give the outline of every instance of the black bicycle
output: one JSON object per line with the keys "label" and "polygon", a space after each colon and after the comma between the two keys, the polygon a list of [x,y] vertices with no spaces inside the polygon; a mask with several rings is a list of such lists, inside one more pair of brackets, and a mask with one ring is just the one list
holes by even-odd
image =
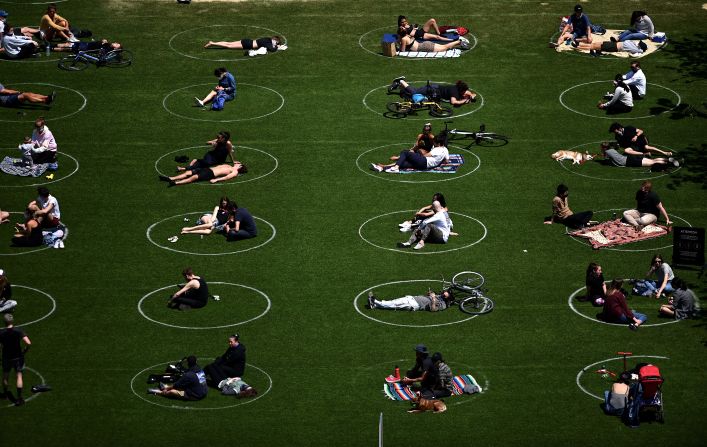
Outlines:
{"label": "black bicycle", "polygon": [[131,65],[133,57],[129,50],[117,49],[106,52],[100,49],[98,50],[80,51],[77,53],[60,59],[58,63],[59,68],[70,71],[78,71],[86,69],[89,65],[94,64],[97,66],[104,66],[113,68],[118,67],[125,67]]}
{"label": "black bicycle", "polygon": [[469,131],[455,128],[449,129],[449,124],[452,124],[452,121],[444,121],[445,127],[442,132],[446,137],[446,142],[457,142],[459,143],[468,142],[467,147],[475,144],[480,146],[495,147],[506,145],[508,143],[509,137],[493,132],[487,132],[486,129],[485,124],[481,124],[478,131]]}
{"label": "black bicycle", "polygon": [[491,312],[495,306],[495,302],[489,297],[484,294],[485,290],[481,289],[485,281],[484,277],[480,273],[469,271],[465,271],[457,273],[453,276],[451,282],[448,282],[442,277],[443,289],[452,292],[453,298],[452,304],[457,304],[462,312],[473,315],[485,314]]}

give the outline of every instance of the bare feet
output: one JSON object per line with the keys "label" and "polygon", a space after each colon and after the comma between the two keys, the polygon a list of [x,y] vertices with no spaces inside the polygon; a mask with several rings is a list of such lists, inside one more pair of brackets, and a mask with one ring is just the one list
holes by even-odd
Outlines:
{"label": "bare feet", "polygon": [[204,48],[209,48],[214,45],[213,44],[213,43],[214,42],[210,41],[208,43],[204,45]]}

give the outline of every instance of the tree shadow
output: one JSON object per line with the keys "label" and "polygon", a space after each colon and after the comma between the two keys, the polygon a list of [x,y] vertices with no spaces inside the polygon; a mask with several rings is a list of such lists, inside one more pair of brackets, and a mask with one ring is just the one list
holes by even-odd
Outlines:
{"label": "tree shadow", "polygon": [[[674,80],[688,83],[707,78],[707,47],[705,43],[707,40],[707,33],[700,33],[683,39],[671,40],[667,52],[679,59],[677,66],[671,64],[671,68],[677,71],[680,76]],[[693,80],[685,79],[689,77],[698,78]]]}
{"label": "tree shadow", "polygon": [[680,150],[679,155],[684,158],[684,163],[682,169],[674,173],[670,178],[670,183],[667,185],[668,189],[675,190],[679,188],[684,183],[694,183],[702,186],[702,189],[707,190],[707,177],[704,172],[707,172],[707,143],[702,143],[700,147],[692,145]]}

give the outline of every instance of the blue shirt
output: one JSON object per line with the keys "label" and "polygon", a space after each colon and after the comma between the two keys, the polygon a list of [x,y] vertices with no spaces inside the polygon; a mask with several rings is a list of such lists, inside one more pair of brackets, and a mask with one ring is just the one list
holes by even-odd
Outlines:
{"label": "blue shirt", "polygon": [[577,37],[583,36],[587,36],[587,29],[590,25],[590,22],[588,18],[585,14],[581,14],[578,18],[575,14],[572,14],[569,20],[572,26],[573,32]]}
{"label": "blue shirt", "polygon": [[236,94],[236,81],[234,77],[230,72],[226,72],[219,80],[218,85],[224,88],[224,92],[231,98],[228,100],[232,100]]}

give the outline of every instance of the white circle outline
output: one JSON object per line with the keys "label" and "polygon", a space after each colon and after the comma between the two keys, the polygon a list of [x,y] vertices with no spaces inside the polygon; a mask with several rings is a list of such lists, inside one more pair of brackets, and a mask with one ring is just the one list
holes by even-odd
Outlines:
{"label": "white circle outline", "polygon": [[32,290],[46,296],[50,300],[52,304],[52,308],[48,313],[41,317],[37,319],[22,324],[18,324],[17,327],[25,327],[38,322],[42,321],[52,315],[56,309],[57,305],[55,300],[52,296],[45,292],[35,288],[23,285],[13,284],[12,287],[24,288],[25,289]]}
{"label": "white circle outline", "polygon": [[268,225],[272,229],[273,233],[269,239],[262,243],[253,247],[245,249],[222,253],[200,253],[184,251],[171,248],[166,246],[160,245],[152,239],[150,233],[154,227],[170,219],[187,215],[204,214],[209,214],[200,211],[198,212],[190,212],[178,214],[161,220],[154,223],[146,230],[146,236],[153,245],[166,250],[178,253],[200,256],[220,256],[246,252],[262,247],[272,241],[276,235],[276,229],[272,224],[265,220],[254,215],[253,218],[261,221]]}
{"label": "white circle outline", "polygon": [[[36,370],[25,365],[24,370],[30,371],[36,375],[37,375],[42,384],[46,383],[46,381],[44,377]],[[25,399],[25,402],[28,402],[34,399],[39,395],[44,393],[34,393]],[[15,406],[14,404],[11,403],[8,405],[4,407],[7,408]]]}
{"label": "white circle outline", "polygon": [[[221,410],[235,407],[252,403],[268,394],[272,388],[273,384],[271,376],[264,370],[252,364],[246,363],[248,367],[253,368],[259,371],[267,377],[269,384],[265,392],[252,399],[237,401],[240,402],[233,405],[218,407],[194,407],[175,405],[164,405],[147,399],[136,392],[134,385],[135,379],[147,370],[171,363],[172,361],[167,361],[146,368],[138,372],[131,380],[130,384],[131,390],[135,396],[144,401],[157,406],[165,408],[169,408],[183,410]],[[198,357],[202,359],[207,357]],[[211,392],[217,392],[212,389]]]}
{"label": "white circle outline", "polygon": [[[373,32],[378,31],[385,29],[391,29],[387,26],[377,28],[369,31],[363,34],[359,37],[358,44],[364,51],[368,52],[377,56],[391,58],[379,53],[377,53],[367,48],[362,44],[362,40],[369,34]],[[467,34],[473,37],[474,43],[471,47],[466,50],[463,50],[460,56],[473,50],[478,44],[478,39],[474,34],[469,31]],[[404,58],[404,57],[400,59],[407,60],[442,60],[447,58]]]}
{"label": "white circle outline", "polygon": [[[596,319],[584,314],[580,312],[574,307],[573,300],[578,293],[582,290],[586,289],[586,285],[578,289],[571,294],[568,299],[568,305],[572,311],[581,316],[591,321],[600,323],[611,326],[620,327],[624,327],[628,324],[620,323],[612,323]],[[650,323],[648,324],[644,323],[639,327],[646,327],[659,326],[676,323],[681,320],[673,320],[660,323]],[[610,281],[604,281],[608,283]]]}
{"label": "white circle outline", "polygon": [[[42,183],[36,183],[25,185],[0,185],[0,188],[11,188],[32,187],[45,185],[55,183],[70,177],[74,174],[79,170],[79,163],[77,159],[67,153],[61,151],[57,151],[57,154],[61,154],[73,160],[76,164],[76,168],[72,172],[65,176],[54,180],[50,180],[46,182]],[[9,150],[16,150],[11,148],[0,148],[0,151]]]}
{"label": "white circle outline", "polygon": [[[184,57],[199,60],[218,62],[232,62],[255,59],[261,59],[258,57],[241,57],[233,59],[212,59],[193,56],[183,53],[174,48],[172,44],[173,40],[182,34],[204,28],[221,27],[233,27],[237,26],[257,28],[269,31],[274,35],[281,36],[284,40],[283,44],[286,44],[287,40],[284,35],[274,30],[268,28],[252,25],[228,24],[215,24],[213,25],[209,25],[188,29],[175,34],[169,39],[168,45],[172,51]],[[280,53],[280,51],[276,51],[275,53]]]}
{"label": "white circle outline", "polygon": [[[236,145],[233,149],[242,148],[252,150],[265,154],[275,161],[275,165],[273,169],[268,172],[257,177],[251,178],[243,181],[233,182],[233,184],[239,184],[254,181],[267,176],[277,170],[279,163],[278,159],[271,154],[263,150],[241,145]],[[168,175],[158,170],[158,164],[163,158],[180,151],[197,148],[205,148],[204,144],[199,146],[194,146],[182,148],[164,154],[157,159],[154,165],[156,172],[160,175]],[[217,183],[195,182],[196,185],[203,186],[222,186]]]}
{"label": "white circle outline", "polygon": [[[596,395],[592,393],[586,389],[581,385],[580,380],[581,376],[586,372],[586,370],[594,366],[605,362],[617,360],[622,360],[624,357],[614,357],[612,358],[604,359],[586,366],[580,370],[576,377],[576,384],[580,389],[584,393],[599,400],[604,401],[603,397]],[[669,357],[654,355],[631,355],[630,358],[652,358],[665,359],[670,360]]]}
{"label": "white circle outline", "polygon": [[[28,254],[37,252],[45,250],[49,248],[49,246],[48,246],[43,243],[41,248],[36,248],[32,250],[25,251],[18,253],[0,253],[0,256],[16,256]],[[8,212],[11,214],[24,214],[23,212],[11,211]],[[65,240],[68,236],[68,227],[64,227],[66,228],[65,235],[63,238]]]}
{"label": "white circle outline", "polygon": [[[87,104],[87,100],[86,96],[79,91],[71,88],[59,85],[49,83],[31,82],[22,82],[20,83],[13,83],[12,86],[23,85],[38,85],[49,86],[67,90],[72,91],[80,96],[83,100],[83,104],[75,111],[66,115],[50,118],[45,118],[45,122],[54,121],[67,118],[76,114],[80,112],[85,108]],[[22,123],[29,122],[34,122],[34,119],[30,120],[8,120],[0,119],[0,122]]]}
{"label": "white circle outline", "polygon": [[464,177],[473,173],[481,167],[481,161],[478,155],[477,155],[470,150],[462,147],[457,147],[457,149],[465,151],[474,156],[478,162],[478,165],[471,171],[459,176],[453,175],[451,177],[443,178],[436,180],[422,180],[418,181],[412,180],[397,180],[391,176],[377,175],[362,168],[359,164],[359,160],[368,153],[385,147],[400,146],[409,146],[409,143],[397,143],[393,144],[388,144],[372,148],[360,154],[357,158],[355,162],[358,169],[367,175],[383,180],[401,183],[433,183],[456,180]]}
{"label": "white circle outline", "polygon": [[152,291],[142,297],[137,304],[138,312],[146,319],[154,323],[173,328],[193,330],[198,330],[219,329],[237,326],[248,323],[263,317],[270,311],[271,305],[271,301],[265,293],[253,287],[241,284],[226,282],[210,282],[207,284],[222,285],[228,285],[245,288],[256,292],[266,299],[267,305],[266,309],[259,315],[248,320],[240,322],[225,325],[202,327],[182,326],[174,325],[156,320],[146,315],[142,308],[142,302],[154,294],[170,288],[178,287],[178,284],[169,285]]}
{"label": "white circle outline", "polygon": [[[408,121],[422,121],[441,120],[453,118],[458,118],[472,114],[480,110],[484,107],[485,103],[484,96],[479,92],[470,88],[470,89],[476,93],[478,97],[481,97],[481,101],[477,108],[468,112],[459,115],[455,114],[449,117],[436,117],[430,116],[422,118],[410,118],[406,116],[404,119]],[[366,100],[369,95],[375,91],[381,89],[386,89],[390,85],[384,85],[373,89],[366,93],[362,100],[364,107],[376,114],[385,117],[385,112],[382,113],[375,110],[368,105]],[[435,81],[430,81],[431,83],[448,84],[447,82]],[[422,81],[416,80],[409,83],[420,82],[428,82],[426,81]]]}
{"label": "white circle outline", "polygon": [[[656,248],[640,249],[622,249],[610,247],[600,247],[601,250],[617,251],[622,252],[643,252],[668,249],[672,247],[672,245],[668,245],[661,247]],[[571,236],[571,239],[581,244],[592,248],[591,244],[586,243],[586,239]],[[689,227],[693,227],[689,222],[677,215],[671,214],[672,218],[676,218],[686,223]],[[614,211],[621,211],[623,208],[618,208],[614,209],[609,209],[596,211],[595,213],[598,213]],[[565,234],[569,235],[568,227],[565,227]]]}
{"label": "white circle outline", "polygon": [[591,84],[600,83],[608,83],[612,80],[601,80],[599,81],[591,81],[578,84],[570,87],[563,91],[559,96],[559,100],[562,106],[568,110],[575,113],[592,118],[611,120],[633,120],[649,118],[653,118],[674,110],[681,104],[681,96],[675,91],[667,87],[665,87],[659,84],[651,83],[647,83],[647,85],[664,89],[673,93],[678,99],[677,104],[673,107],[657,114],[653,115],[647,115],[635,117],[623,116],[617,117],[616,115],[606,116],[601,116],[593,115],[578,111],[565,104],[562,97],[568,92],[576,88]]}
{"label": "white circle outline", "polygon": [[417,210],[401,210],[382,214],[373,217],[367,220],[359,227],[358,232],[360,238],[364,241],[377,248],[405,254],[430,255],[441,254],[468,248],[481,242],[487,235],[488,231],[485,225],[478,219],[461,213],[453,212],[449,212],[450,215],[458,215],[474,221],[481,225],[484,231],[484,232],[480,239],[470,244],[460,247],[432,252],[410,251],[384,247],[377,245],[365,238],[361,233],[363,227],[371,221],[381,217],[384,217],[392,214],[403,213],[413,213]]}
{"label": "white circle outline", "polygon": [[207,83],[195,84],[179,88],[168,93],[163,99],[162,103],[163,109],[174,116],[194,121],[220,123],[225,123],[249,121],[266,117],[276,113],[285,105],[285,98],[277,91],[268,87],[254,84],[244,83],[242,82],[237,84],[240,86],[248,86],[260,88],[271,91],[280,97],[281,103],[277,109],[266,114],[254,117],[248,118],[228,120],[214,120],[195,118],[184,116],[172,111],[167,108],[166,102],[169,97],[176,92],[198,86],[206,86],[204,85],[212,86],[214,83]]}
{"label": "white circle outline", "polygon": [[[682,169],[682,166],[680,166],[676,169],[670,172],[666,172],[661,175],[656,176],[639,178],[631,179],[625,179],[607,178],[592,176],[568,169],[563,162],[559,162],[565,170],[573,174],[587,178],[605,181],[632,181],[652,180],[670,175]],[[603,141],[594,141],[596,142],[583,143],[572,147],[567,150],[573,150],[585,146],[605,142]],[[625,166],[609,166],[610,169],[617,168],[628,168]],[[667,146],[661,145],[654,145],[664,149],[668,149],[673,150]]]}
{"label": "white circle outline", "polygon": [[18,2],[7,0],[0,0],[0,3],[8,4],[23,5],[39,5],[44,4],[57,3],[69,1],[70,0],[52,0],[48,1],[32,2],[24,2],[22,1]]}
{"label": "white circle outline", "polygon": [[418,328],[439,327],[462,323],[470,320],[479,316],[480,315],[473,315],[461,320],[451,322],[434,324],[419,325],[394,323],[380,320],[365,314],[362,310],[359,309],[357,302],[359,298],[369,291],[379,287],[396,284],[424,282],[432,282],[437,283],[441,282],[438,278],[437,280],[427,279],[414,279],[412,280],[405,280],[393,281],[376,285],[368,288],[359,293],[353,300],[353,305],[356,311],[361,315],[366,318],[379,323],[393,326]]}

